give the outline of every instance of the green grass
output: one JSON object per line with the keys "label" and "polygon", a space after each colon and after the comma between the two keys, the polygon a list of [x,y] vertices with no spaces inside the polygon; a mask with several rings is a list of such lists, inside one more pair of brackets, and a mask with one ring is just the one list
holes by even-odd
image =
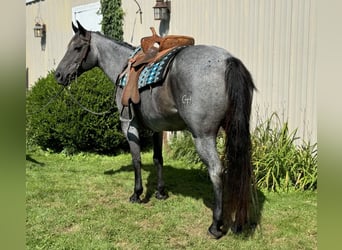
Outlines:
{"label": "green grass", "polygon": [[144,191],[145,204],[131,204],[128,200],[132,192],[134,183],[134,175],[132,170],[130,156],[126,154],[114,157],[84,154],[69,156],[39,151],[27,155],[26,174],[27,205],[26,234],[27,249],[197,249],[317,249],[317,193],[309,191],[305,192],[285,192],[277,193],[260,191],[262,210],[261,223],[253,235],[247,236],[228,234],[219,240],[210,239],[207,235],[207,229],[211,222],[212,187],[207,174],[197,166],[175,160],[165,159],[165,180],[169,196],[166,201],[159,201],[154,196],[156,181],[156,173],[152,163],[152,153],[142,154]]}

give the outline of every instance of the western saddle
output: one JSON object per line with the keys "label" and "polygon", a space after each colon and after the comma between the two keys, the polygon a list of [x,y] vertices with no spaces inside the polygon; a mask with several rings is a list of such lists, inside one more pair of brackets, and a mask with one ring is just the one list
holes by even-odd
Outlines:
{"label": "western saddle", "polygon": [[158,36],[153,26],[152,28],[151,26],[152,36],[145,37],[141,39],[141,50],[132,58],[128,61],[128,65],[124,72],[120,76],[120,78],[126,74],[127,74],[127,82],[124,88],[121,101],[124,106],[128,106],[130,101],[136,104],[140,102],[140,97],[138,87],[138,82],[139,76],[142,71],[146,66],[159,60],[163,56],[170,52],[174,48],[179,46],[194,45],[194,38],[186,36],[170,35],[163,37]]}

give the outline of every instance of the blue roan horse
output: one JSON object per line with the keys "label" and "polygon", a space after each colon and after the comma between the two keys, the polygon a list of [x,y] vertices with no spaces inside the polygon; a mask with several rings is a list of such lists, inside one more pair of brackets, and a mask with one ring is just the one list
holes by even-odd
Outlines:
{"label": "blue roan horse", "polygon": [[[123,88],[116,86],[116,101],[118,110],[122,111],[122,129],[129,143],[135,175],[134,191],[129,201],[139,203],[143,190],[141,174],[141,163],[139,139],[139,128],[143,127],[153,131],[154,152],[153,159],[158,171],[158,181],[156,197],[161,200],[167,198],[162,175],[163,162],[162,153],[162,131],[172,131],[188,129],[192,133],[198,154],[207,167],[214,191],[213,221],[209,228],[209,233],[216,238],[220,238],[223,234],[227,232],[226,221],[231,221],[229,226],[239,231],[250,223],[251,184],[252,180],[251,147],[249,124],[253,92],[255,88],[250,74],[241,61],[230,54],[225,50],[214,46],[197,45],[187,47],[179,52],[173,60],[164,81],[149,88],[140,91],[140,102],[124,109],[121,103]],[[72,24],[75,34],[70,41],[65,55],[56,70],[55,75],[58,82],[63,85],[68,85],[75,77],[96,66],[100,67],[114,83],[127,63],[135,48],[126,43],[113,40],[97,32],[90,32],[85,29],[77,22],[78,28]],[[226,132],[225,165],[221,161],[216,148],[216,137],[221,126]],[[128,112],[134,112],[133,119],[128,119]]]}

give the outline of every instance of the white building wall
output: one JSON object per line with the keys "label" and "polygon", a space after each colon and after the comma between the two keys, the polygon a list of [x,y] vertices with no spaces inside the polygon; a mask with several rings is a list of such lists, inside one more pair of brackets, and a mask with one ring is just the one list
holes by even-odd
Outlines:
{"label": "white building wall", "polygon": [[[314,0],[288,0],[284,1],[264,0],[171,0],[171,13],[169,25],[169,34],[180,34],[193,36],[198,44],[209,44],[223,47],[242,60],[252,74],[258,90],[254,96],[252,117],[254,125],[258,119],[264,120],[276,111],[282,121],[288,121],[291,130],[298,128],[298,135],[315,142],[317,138],[316,89],[315,73],[316,53],[316,5]],[[138,1],[141,6],[143,14],[143,24],[139,23],[138,14],[136,14],[137,6],[133,1],[122,1],[125,17],[124,35],[126,41],[131,41],[136,45],[141,37],[150,34],[149,26],[154,26],[156,30],[160,30],[160,21],[153,21],[153,7],[156,1],[152,0]],[[163,22],[161,29],[166,26]],[[133,38],[131,34],[134,29]]]}

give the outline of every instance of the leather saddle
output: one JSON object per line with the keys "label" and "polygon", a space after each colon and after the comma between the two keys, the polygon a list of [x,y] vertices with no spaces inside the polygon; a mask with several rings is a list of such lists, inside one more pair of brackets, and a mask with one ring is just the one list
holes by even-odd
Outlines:
{"label": "leather saddle", "polygon": [[151,26],[152,36],[145,37],[141,39],[141,49],[134,57],[129,60],[127,67],[121,75],[127,74],[127,83],[124,88],[121,101],[124,106],[128,106],[130,101],[136,104],[140,102],[140,97],[138,87],[138,82],[139,76],[144,67],[150,64],[158,61],[161,57],[165,55],[169,52],[174,48],[180,46],[194,45],[194,38],[186,36],[170,35],[163,37],[158,36],[153,26],[152,28]]}

